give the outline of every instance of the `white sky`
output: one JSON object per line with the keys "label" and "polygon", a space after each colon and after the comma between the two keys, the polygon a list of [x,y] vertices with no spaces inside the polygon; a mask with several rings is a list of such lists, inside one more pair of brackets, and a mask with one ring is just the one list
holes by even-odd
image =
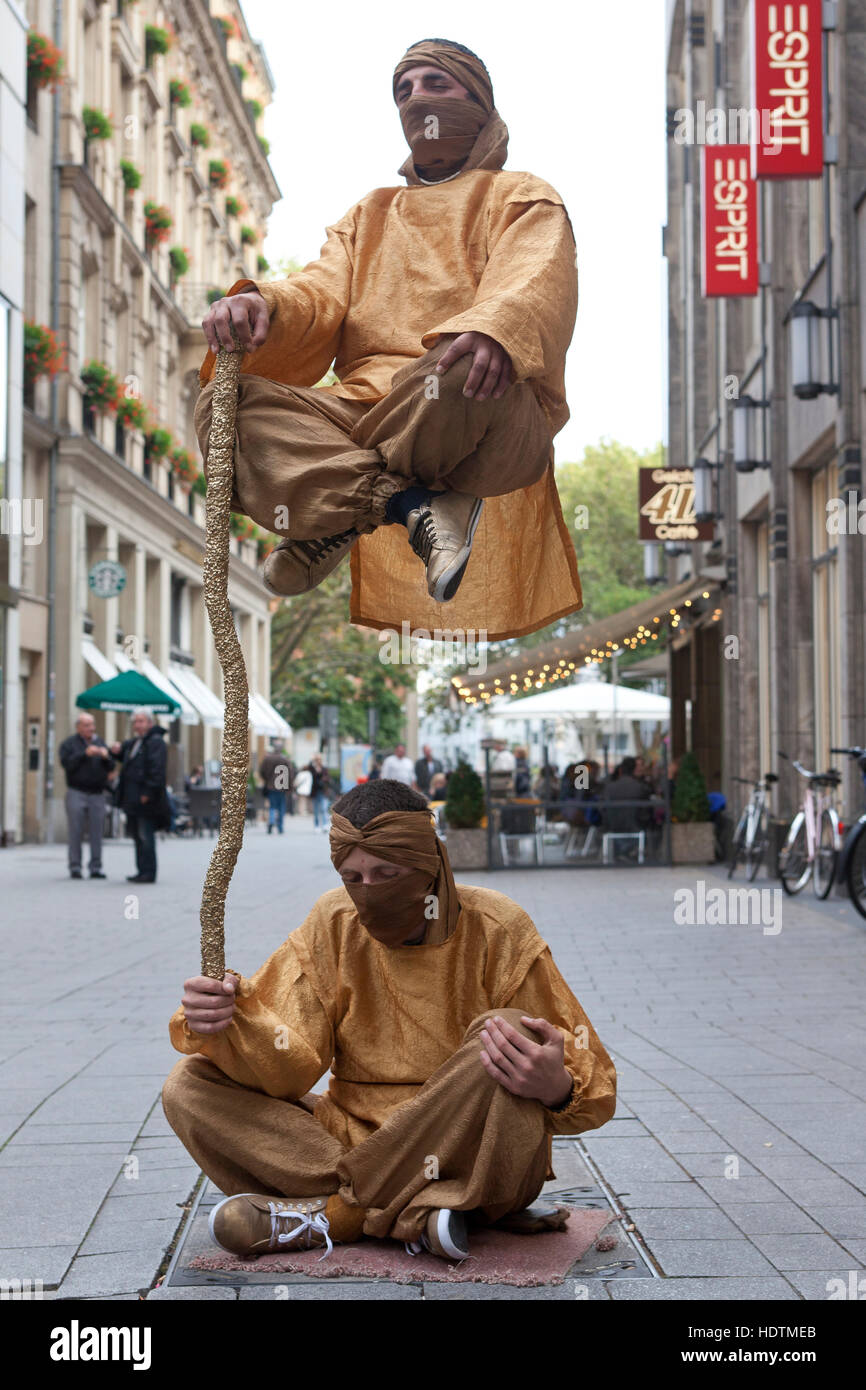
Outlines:
{"label": "white sky", "polygon": [[391,94],[392,69],[409,44],[428,37],[454,38],[479,54],[491,73],[497,108],[511,131],[507,169],[531,171],[557,188],[569,212],[577,239],[580,298],[576,330],[567,361],[566,389],[572,417],[555,441],[558,460],[577,459],[585,446],[607,436],[641,449],[663,437],[664,342],[663,338],[661,228],[665,219],[664,66],[664,0],[543,0],[538,4],[442,0],[431,6],[332,0],[321,6],[241,0],[251,35],[262,42],[277,86],[263,126],[271,144],[271,163],[284,196],[272,213],[264,252],[271,261],[289,255],[304,263],[317,256],[327,227],[373,187],[403,185],[396,172],[408,152]]}

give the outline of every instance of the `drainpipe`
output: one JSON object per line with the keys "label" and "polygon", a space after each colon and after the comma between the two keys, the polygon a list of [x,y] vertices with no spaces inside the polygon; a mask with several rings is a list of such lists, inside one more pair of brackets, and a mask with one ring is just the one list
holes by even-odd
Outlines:
{"label": "drainpipe", "polygon": [[[57,486],[57,473],[59,446],[58,399],[57,378],[51,377],[51,419],[53,438],[49,460],[48,511],[47,594],[48,603],[46,651],[46,727],[43,822],[45,842],[51,844],[55,839],[54,805],[55,801],[54,774],[56,727],[56,623],[55,612],[56,590]],[[53,95],[51,197],[51,325],[56,334],[59,328],[60,156],[60,88]],[[62,48],[62,0],[54,0],[53,40],[58,48]]]}

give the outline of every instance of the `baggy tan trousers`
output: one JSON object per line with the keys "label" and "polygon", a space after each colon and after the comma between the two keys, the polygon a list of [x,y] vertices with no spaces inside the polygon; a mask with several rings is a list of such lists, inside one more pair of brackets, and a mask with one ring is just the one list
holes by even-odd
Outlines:
{"label": "baggy tan trousers", "polygon": [[[414,485],[465,492],[481,498],[503,495],[529,486],[543,476],[549,464],[551,433],[547,417],[527,382],[513,383],[499,400],[463,396],[473,357],[465,355],[440,376],[433,370],[448,343],[442,341],[394,375],[389,393],[376,404],[340,398],[320,389],[289,386],[248,372],[240,376],[236,426],[235,477],[232,507],[266,529],[294,539],[323,538],[353,528],[364,535],[382,525],[389,495]],[[201,389],[194,412],[194,423],[206,471],[214,381]]]}
{"label": "baggy tan trousers", "polygon": [[467,1028],[462,1046],[424,1084],[414,1098],[396,1107],[380,1128],[354,1148],[346,1148],[313,1118],[311,1092],[293,1104],[238,1085],[204,1057],[181,1058],[163,1088],[163,1106],[170,1125],[210,1179],[227,1195],[246,1193],[293,1197],[328,1196],[337,1192],[347,1205],[365,1208],[364,1233],[373,1237],[417,1240],[431,1210],[445,1208],[473,1213],[474,1220],[484,1225],[533,1203],[548,1175],[550,1146],[541,1103],[515,1096],[487,1074],[480,1059],[480,1031],[485,1021],[497,1015],[531,1038],[516,1008],[484,1012]]}

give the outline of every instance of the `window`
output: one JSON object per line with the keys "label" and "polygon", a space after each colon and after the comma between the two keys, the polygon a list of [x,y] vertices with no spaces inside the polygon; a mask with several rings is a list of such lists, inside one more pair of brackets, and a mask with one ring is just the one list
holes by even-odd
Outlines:
{"label": "window", "polygon": [[814,760],[817,771],[830,765],[830,748],[841,742],[839,592],[838,587],[838,548],[827,527],[827,503],[835,495],[831,485],[831,470],[827,467],[814,475],[812,482],[812,611],[814,722]]}

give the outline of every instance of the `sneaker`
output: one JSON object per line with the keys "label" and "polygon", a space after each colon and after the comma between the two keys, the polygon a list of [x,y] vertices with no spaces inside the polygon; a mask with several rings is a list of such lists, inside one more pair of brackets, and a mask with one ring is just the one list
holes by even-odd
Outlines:
{"label": "sneaker", "polygon": [[222,1199],[213,1209],[209,1219],[210,1236],[220,1247],[238,1256],[249,1257],[286,1250],[304,1250],[326,1245],[324,1258],[334,1249],[329,1233],[329,1221],[324,1214],[327,1198],[285,1198],[248,1194],[242,1194]]}
{"label": "sneaker", "polygon": [[106,874],[100,870],[90,871],[89,877],[92,879],[106,879]]}
{"label": "sneaker", "polygon": [[409,513],[407,524],[410,546],[426,565],[428,592],[436,602],[447,602],[456,594],[471,554],[473,537],[479,521],[483,504],[482,499],[451,490],[437,496]]}
{"label": "sneaker", "polygon": [[83,877],[81,870],[77,869],[70,870],[70,879],[76,879],[81,880]]}
{"label": "sneaker", "polygon": [[536,1234],[554,1230],[565,1230],[571,1209],[544,1202],[537,1202],[529,1207],[510,1213],[494,1222],[495,1228],[517,1234]]}
{"label": "sneaker", "polygon": [[292,596],[307,592],[319,585],[339,564],[358,539],[360,534],[353,528],[340,534],[321,539],[297,540],[286,538],[280,541],[263,563],[263,581],[268,591],[281,596]]}
{"label": "sneaker", "polygon": [[468,1257],[469,1253],[467,1225],[463,1212],[446,1209],[439,1209],[431,1212],[428,1217],[425,1230],[417,1241],[405,1243],[406,1252],[411,1255],[417,1255],[426,1251],[445,1259],[462,1260]]}

